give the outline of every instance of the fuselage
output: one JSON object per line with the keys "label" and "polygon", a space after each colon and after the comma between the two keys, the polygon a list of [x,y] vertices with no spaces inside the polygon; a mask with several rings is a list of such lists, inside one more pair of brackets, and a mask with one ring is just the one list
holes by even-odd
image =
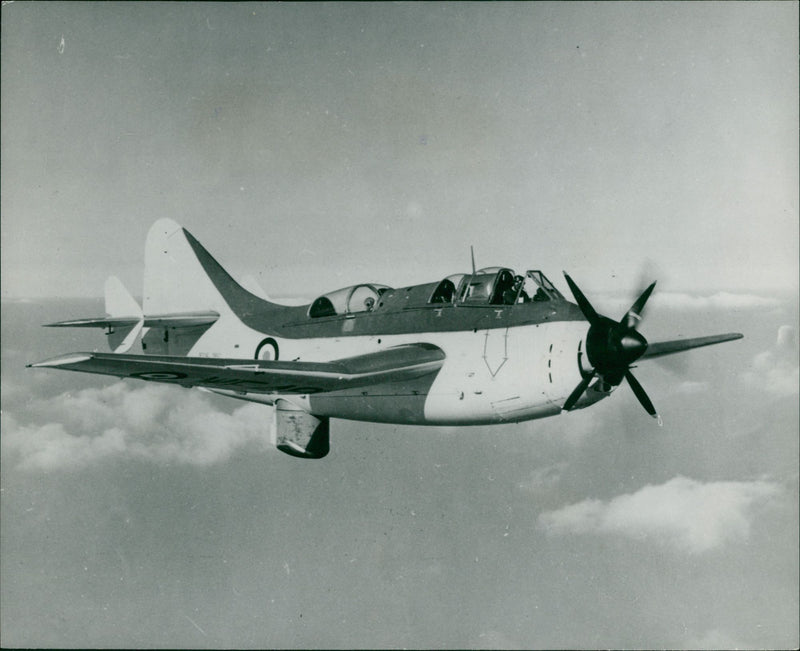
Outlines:
{"label": "fuselage", "polygon": [[[404,344],[423,342],[438,346],[445,354],[445,362],[437,375],[354,390],[293,395],[287,399],[314,415],[367,421],[445,425],[484,424],[522,421],[559,414],[566,397],[581,379],[581,357],[588,326],[577,307],[558,296],[549,301],[494,305],[435,304],[413,301],[415,295],[429,295],[429,285],[385,291],[373,310],[309,318],[309,306],[279,307],[240,295],[241,303],[231,298],[231,314],[223,314],[218,323],[203,334],[185,354],[195,357],[232,357],[302,361],[329,361],[377,351]],[[274,396],[231,391],[219,392],[240,399],[270,403]],[[578,406],[587,406],[608,394],[589,392]]]}
{"label": "fuselage", "polygon": [[[577,306],[567,301],[540,271],[528,271],[525,279],[506,268],[498,267],[452,276],[436,282],[397,288],[373,284],[356,285],[324,294],[305,306],[283,306],[261,298],[242,288],[188,232],[184,232],[202,276],[210,280],[223,303],[216,303],[220,317],[213,325],[172,331],[156,330],[142,339],[146,354],[316,362],[337,360],[379,351],[404,344],[427,343],[444,351],[444,362],[439,372],[397,382],[331,392],[303,392],[301,386],[288,387],[288,395],[241,392],[233,388],[216,392],[246,400],[270,403],[280,397],[317,416],[381,422],[451,425],[515,422],[558,414],[571,390],[582,380],[582,355],[588,324]],[[577,406],[587,406],[608,394],[590,390]]]}

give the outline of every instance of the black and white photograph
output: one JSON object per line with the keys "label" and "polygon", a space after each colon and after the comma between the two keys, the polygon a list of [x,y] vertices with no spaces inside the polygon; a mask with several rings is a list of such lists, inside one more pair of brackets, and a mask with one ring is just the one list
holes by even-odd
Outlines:
{"label": "black and white photograph", "polygon": [[800,44],[797,2],[30,2],[2,2],[0,122],[0,644],[3,648],[334,649],[794,649],[800,647],[800,322]]}

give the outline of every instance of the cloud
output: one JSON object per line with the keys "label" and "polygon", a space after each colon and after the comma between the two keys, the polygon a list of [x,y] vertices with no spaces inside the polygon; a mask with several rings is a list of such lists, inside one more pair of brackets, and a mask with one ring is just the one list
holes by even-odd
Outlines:
{"label": "cloud", "polygon": [[749,388],[761,390],[778,397],[791,396],[800,393],[800,366],[798,362],[796,332],[791,326],[783,325],[778,330],[776,345],[771,349],[757,354],[751,362],[750,369],[742,374],[742,380]]}
{"label": "cloud", "polygon": [[267,448],[271,426],[271,412],[262,405],[247,404],[228,414],[218,411],[202,393],[158,385],[135,387],[119,382],[107,387],[84,389],[76,393],[65,393],[49,400],[33,400],[28,411],[32,422],[21,423],[12,414],[2,413],[2,451],[24,469],[51,469],[80,467],[110,459],[141,459],[161,463],[178,463],[204,466],[224,461],[237,451],[251,445]]}
{"label": "cloud", "polygon": [[749,294],[737,294],[726,292],[719,292],[710,296],[695,296],[687,293],[673,292],[656,292],[651,299],[652,306],[656,306],[674,309],[740,309],[777,308],[782,304],[780,300],[769,297],[765,297]]}
{"label": "cloud", "polygon": [[560,481],[563,473],[569,465],[565,462],[559,462],[532,470],[527,480],[517,483],[520,489],[534,493],[540,493],[554,488]]}
{"label": "cloud", "polygon": [[661,485],[649,485],[632,494],[620,495],[608,501],[586,500],[557,510],[541,513],[539,522],[550,534],[557,535],[603,533],[617,534],[639,539],[652,536],[695,555],[716,548],[730,541],[746,539],[750,528],[750,512],[753,506],[780,492],[776,484],[765,481],[704,483],[679,476]]}

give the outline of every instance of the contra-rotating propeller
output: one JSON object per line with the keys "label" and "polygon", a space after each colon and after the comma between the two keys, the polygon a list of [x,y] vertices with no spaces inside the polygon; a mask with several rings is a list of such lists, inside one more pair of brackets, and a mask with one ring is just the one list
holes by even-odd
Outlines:
{"label": "contra-rotating propeller", "polygon": [[644,354],[648,347],[647,340],[635,329],[641,319],[644,306],[655,286],[655,281],[643,292],[619,322],[598,314],[568,274],[564,271],[564,276],[581,311],[590,324],[586,339],[586,353],[592,368],[568,397],[563,406],[564,411],[570,411],[582,396],[596,375],[605,383],[612,386],[618,386],[625,378],[641,405],[651,416],[660,420],[654,406],[641,385],[630,371],[631,365]]}

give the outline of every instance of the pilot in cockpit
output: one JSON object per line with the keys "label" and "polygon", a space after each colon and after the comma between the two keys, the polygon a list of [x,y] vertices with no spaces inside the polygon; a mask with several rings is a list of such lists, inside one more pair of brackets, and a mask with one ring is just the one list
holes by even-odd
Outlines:
{"label": "pilot in cockpit", "polygon": [[539,287],[533,299],[536,302],[549,301],[550,299],[543,289]]}
{"label": "pilot in cockpit", "polygon": [[516,301],[522,303],[530,301],[530,297],[523,287],[524,285],[524,279],[520,274],[515,277],[515,288],[518,288],[520,291]]}
{"label": "pilot in cockpit", "polygon": [[519,303],[529,302],[530,299],[527,293],[523,288],[524,283],[524,279],[521,275],[516,275],[513,280],[513,284],[503,295],[504,303],[510,305],[516,302]]}

